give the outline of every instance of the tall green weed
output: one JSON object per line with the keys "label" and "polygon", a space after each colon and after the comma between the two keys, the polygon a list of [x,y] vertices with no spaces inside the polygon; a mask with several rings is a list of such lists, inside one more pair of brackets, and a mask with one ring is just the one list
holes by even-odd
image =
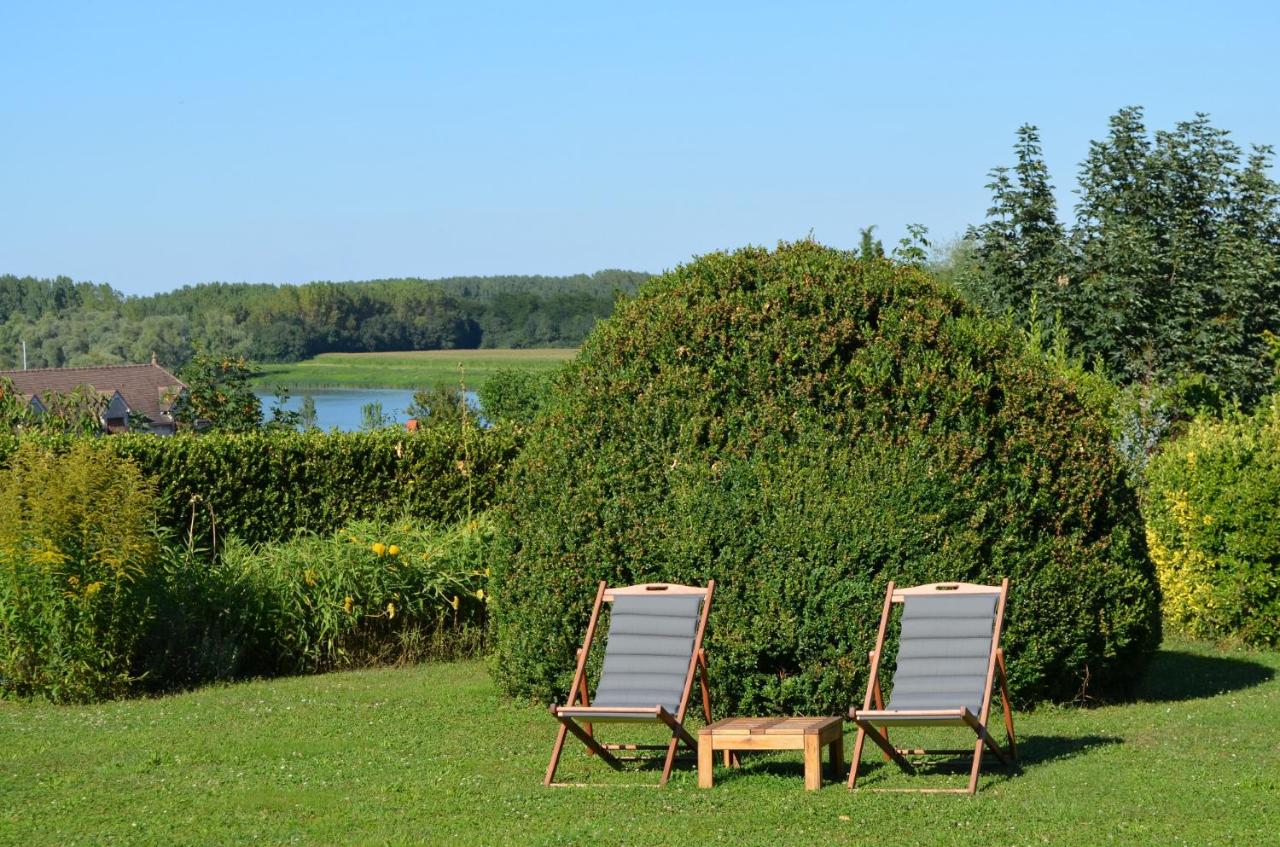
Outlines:
{"label": "tall green weed", "polygon": [[454,655],[476,651],[482,640],[485,607],[486,553],[493,534],[488,518],[480,517],[443,529],[402,523],[356,522],[330,536],[302,536],[286,544],[252,546],[236,541],[229,543],[222,556],[225,573],[246,580],[262,624],[256,629],[265,672],[296,673],[421,659],[431,655]]}

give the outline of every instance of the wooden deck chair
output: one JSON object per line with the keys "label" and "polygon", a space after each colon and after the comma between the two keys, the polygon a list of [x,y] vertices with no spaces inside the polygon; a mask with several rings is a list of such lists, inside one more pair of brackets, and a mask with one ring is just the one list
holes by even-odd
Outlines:
{"label": "wooden deck chair", "polygon": [[[960,583],[937,583],[902,589],[888,585],[874,650],[870,654],[870,676],[862,709],[849,711],[858,728],[847,787],[855,790],[864,740],[868,735],[889,758],[909,773],[916,773],[907,756],[966,754],[968,750],[931,750],[895,748],[888,739],[888,726],[964,726],[976,733],[968,789],[896,789],[937,793],[975,793],[985,744],[1004,764],[1017,766],[1016,742],[1007,689],[1004,655],[999,643],[1008,589],[1007,578],[998,587]],[[902,603],[901,635],[889,704],[883,703],[878,675],[893,603]],[[995,742],[988,730],[993,682],[998,675],[1008,747],[1007,752]]]}
{"label": "wooden deck chair", "polygon": [[[699,676],[704,717],[710,723],[710,703],[706,657],[702,642],[715,583],[712,579],[705,588],[663,583],[652,583],[612,589],[600,582],[582,648],[578,650],[574,677],[566,704],[550,708],[560,725],[543,784],[551,787],[567,733],[572,733],[612,768],[620,770],[623,765],[611,751],[667,749],[660,785],[666,785],[680,741],[696,752],[697,740],[682,726],[695,675]],[[593,737],[593,722],[658,722],[669,727],[672,736],[668,745],[601,744]],[[586,663],[603,602],[613,603],[601,675],[592,704],[587,697]]]}

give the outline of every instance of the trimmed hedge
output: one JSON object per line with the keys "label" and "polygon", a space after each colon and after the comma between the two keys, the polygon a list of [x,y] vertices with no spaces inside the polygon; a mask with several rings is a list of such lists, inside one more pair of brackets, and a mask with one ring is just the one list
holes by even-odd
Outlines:
{"label": "trimmed hedge", "polygon": [[1210,418],[1196,419],[1182,438],[1166,447],[1149,465],[1146,505],[1148,541],[1163,591],[1165,620],[1196,637],[1232,637],[1257,646],[1280,647],[1280,398],[1273,398],[1248,417],[1236,417],[1223,421]]}
{"label": "trimmed hedge", "polygon": [[[101,439],[115,454],[134,461],[157,488],[160,523],[185,540],[193,527],[197,545],[211,546],[215,524],[219,542],[231,534],[250,544],[287,540],[302,531],[327,534],[354,520],[393,520],[403,517],[433,523],[451,523],[485,507],[493,496],[497,484],[518,448],[518,431],[512,427],[449,429],[430,428],[416,434],[393,430],[351,433],[266,431],[246,433],[180,434],[171,438],[144,434],[122,434]],[[32,435],[23,436],[64,450],[72,442],[69,438]],[[0,439],[0,461],[7,461],[19,439],[9,436]]]}
{"label": "trimmed hedge", "polygon": [[1138,504],[1100,412],[1081,401],[1072,385],[1026,351],[1009,328],[981,317],[920,271],[880,261],[860,262],[844,253],[806,242],[708,255],[651,282],[592,333],[579,356],[564,372],[499,495],[500,551],[494,556],[492,613],[496,678],[513,695],[563,699],[596,581],[720,581],[708,634],[716,709],[723,713],[835,713],[860,699],[886,581],[913,584],[938,580],[1013,581],[1006,638],[1015,700],[1065,700],[1123,689],[1138,676],[1160,639],[1159,591],[1146,550]]}

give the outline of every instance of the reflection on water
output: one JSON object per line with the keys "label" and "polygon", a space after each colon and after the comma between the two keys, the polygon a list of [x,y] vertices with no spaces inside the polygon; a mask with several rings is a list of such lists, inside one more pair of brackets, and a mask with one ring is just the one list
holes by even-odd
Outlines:
{"label": "reflection on water", "polygon": [[[353,431],[361,429],[364,421],[363,407],[371,403],[381,404],[382,415],[401,427],[408,418],[406,410],[413,402],[413,391],[390,389],[327,389],[299,389],[292,392],[289,401],[284,406],[287,410],[300,411],[304,396],[310,396],[314,401],[318,428],[326,430],[335,428],[344,431]],[[262,403],[265,417],[269,417],[269,410],[275,403],[275,396],[272,392],[258,391],[258,395]],[[468,403],[474,408],[479,408],[479,401],[476,392],[468,390],[466,394]]]}

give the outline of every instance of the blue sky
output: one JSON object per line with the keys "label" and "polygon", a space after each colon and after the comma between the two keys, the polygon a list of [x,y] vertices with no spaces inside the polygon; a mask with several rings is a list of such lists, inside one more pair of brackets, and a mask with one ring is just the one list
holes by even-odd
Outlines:
{"label": "blue sky", "polygon": [[73,276],[141,294],[211,280],[268,282],[507,273],[570,273],[612,267],[662,271],[705,251],[806,236],[839,246],[854,245],[860,226],[876,223],[888,243],[914,221],[927,225],[936,241],[953,238],[985,214],[987,170],[1010,160],[1015,128],[1025,121],[1039,125],[1060,197],[1069,205],[1076,166],[1116,108],[1145,105],[1149,128],[1163,128],[1205,110],[1240,143],[1280,143],[1280,3],[832,4],[382,3],[61,3],[0,6],[0,273]]}

